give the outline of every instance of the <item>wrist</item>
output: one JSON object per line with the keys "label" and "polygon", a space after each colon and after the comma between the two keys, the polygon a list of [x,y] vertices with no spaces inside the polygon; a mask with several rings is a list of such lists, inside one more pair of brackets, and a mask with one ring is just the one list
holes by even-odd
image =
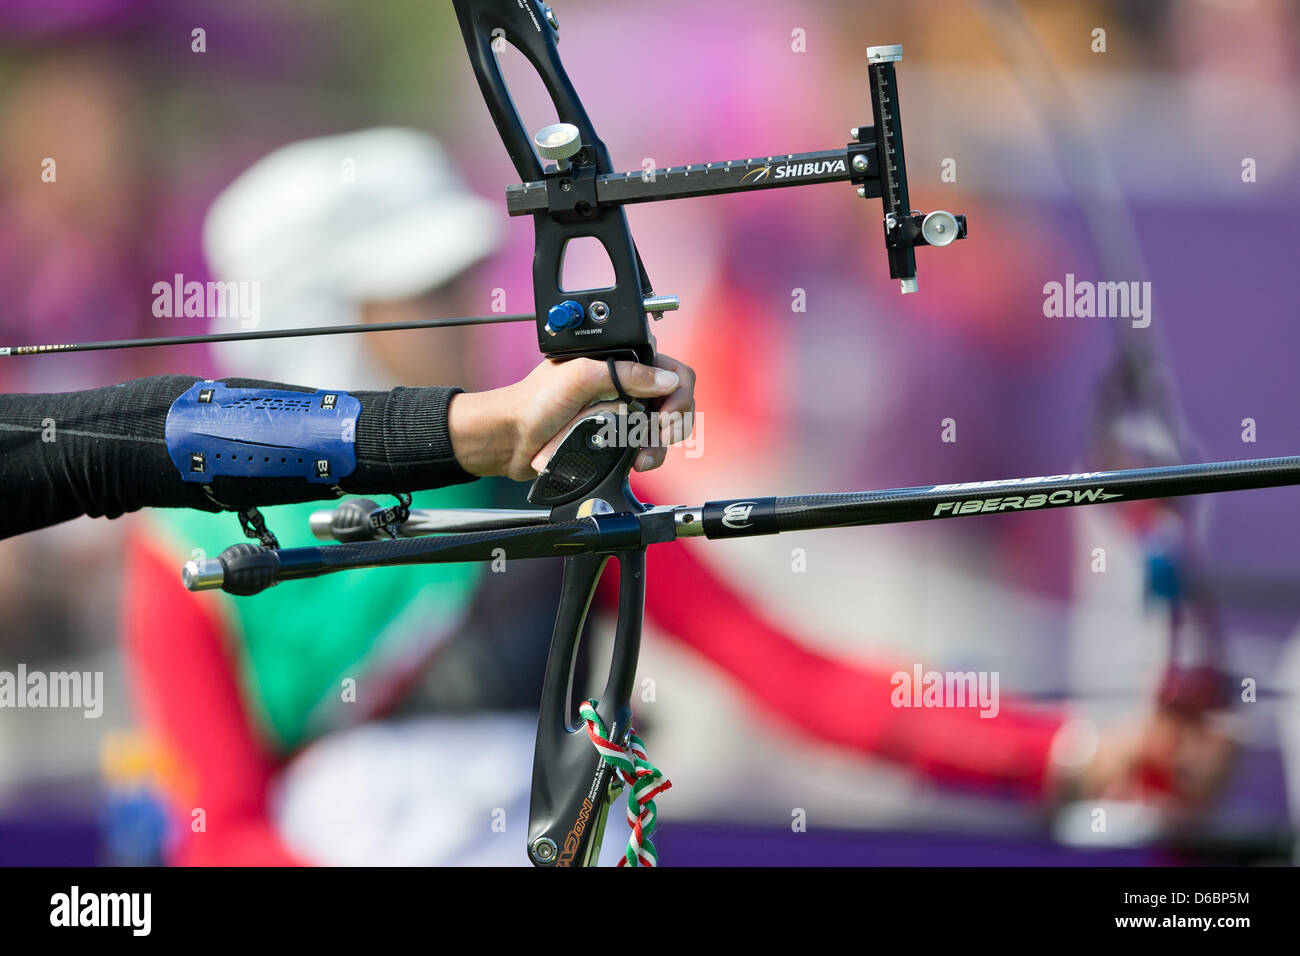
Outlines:
{"label": "wrist", "polygon": [[497,391],[473,393],[463,392],[453,397],[448,408],[448,426],[453,452],[457,461],[465,471],[477,477],[499,476],[506,473],[513,449],[508,437],[509,423],[499,404]]}

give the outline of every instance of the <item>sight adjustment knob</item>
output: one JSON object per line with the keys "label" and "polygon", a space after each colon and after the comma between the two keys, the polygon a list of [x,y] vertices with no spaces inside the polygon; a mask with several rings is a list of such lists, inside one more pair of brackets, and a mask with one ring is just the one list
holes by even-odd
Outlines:
{"label": "sight adjustment knob", "polygon": [[575,125],[567,123],[558,123],[544,127],[535,136],[534,143],[540,156],[546,159],[555,161],[558,169],[563,170],[568,168],[570,158],[581,150],[582,146],[580,132]]}

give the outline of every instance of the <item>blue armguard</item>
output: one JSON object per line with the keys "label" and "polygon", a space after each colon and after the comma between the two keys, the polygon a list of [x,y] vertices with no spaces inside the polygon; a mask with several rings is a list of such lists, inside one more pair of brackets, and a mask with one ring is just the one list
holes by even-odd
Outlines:
{"label": "blue armguard", "polygon": [[175,401],[168,413],[165,434],[169,455],[185,481],[207,483],[217,476],[268,478],[301,477],[312,483],[335,484],[355,471],[355,430],[361,407],[360,401],[344,392],[302,392],[230,387],[209,381],[197,383]]}

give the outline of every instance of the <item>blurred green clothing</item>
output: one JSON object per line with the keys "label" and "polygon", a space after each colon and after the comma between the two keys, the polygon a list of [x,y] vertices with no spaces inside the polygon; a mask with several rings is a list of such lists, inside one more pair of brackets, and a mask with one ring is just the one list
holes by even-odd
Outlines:
{"label": "blurred green clothing", "polygon": [[[283,583],[255,596],[235,598],[218,593],[204,597],[219,601],[239,666],[247,708],[275,750],[290,751],[323,732],[372,712],[392,696],[463,621],[484,573],[482,564],[459,563],[364,569]],[[187,559],[197,553],[215,555],[242,538],[236,516],[187,510],[150,511],[148,521],[171,550]],[[324,501],[262,509],[268,524],[284,547],[320,545],[309,531],[308,515],[333,503]],[[492,483],[482,481],[415,494],[415,508],[476,508],[492,506]]]}

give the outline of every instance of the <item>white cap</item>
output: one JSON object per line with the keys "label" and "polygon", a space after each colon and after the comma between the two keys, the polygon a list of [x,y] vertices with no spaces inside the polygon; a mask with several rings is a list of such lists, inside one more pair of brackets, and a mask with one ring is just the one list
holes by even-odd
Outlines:
{"label": "white cap", "polygon": [[[399,128],[381,128],[291,143],[258,160],[215,199],[204,222],[203,243],[209,267],[219,281],[258,283],[260,296],[258,328],[356,324],[362,302],[404,300],[437,288],[494,252],[501,234],[500,215],[488,202],[468,191],[438,143],[425,133]],[[294,383],[354,388],[378,384],[383,372],[357,368],[363,349],[341,349],[327,337],[279,342],[223,343],[215,348],[220,360],[241,376],[276,378]],[[239,316],[213,319],[213,331],[234,331],[242,326]]]}

